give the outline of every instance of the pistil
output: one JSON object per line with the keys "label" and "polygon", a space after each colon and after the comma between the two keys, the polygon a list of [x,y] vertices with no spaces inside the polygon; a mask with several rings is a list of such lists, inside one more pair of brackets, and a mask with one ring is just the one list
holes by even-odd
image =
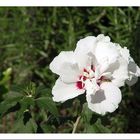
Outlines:
{"label": "pistil", "polygon": [[[91,66],[87,66],[89,67],[83,69],[83,75],[81,75],[80,74],[79,79],[76,83],[76,87],[79,89],[84,89],[85,88],[85,84],[86,80],[90,80],[92,83],[92,81],[95,77],[95,70],[96,70],[94,66],[92,64]],[[95,80],[98,86],[100,86],[102,82],[107,81],[111,81],[109,79],[104,76],[99,77],[101,78]]]}

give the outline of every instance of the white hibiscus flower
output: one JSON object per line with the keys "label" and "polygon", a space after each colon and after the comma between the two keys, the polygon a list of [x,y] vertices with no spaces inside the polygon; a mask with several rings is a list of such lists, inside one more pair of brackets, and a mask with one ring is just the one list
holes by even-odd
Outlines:
{"label": "white hibiscus flower", "polygon": [[[137,81],[133,78],[140,76],[140,70],[133,60],[130,56],[129,51],[125,48],[121,48],[120,45],[110,42],[110,38],[101,34],[96,37],[92,36],[87,37],[78,41],[75,51],[64,51],[54,58],[50,65],[50,68],[52,71],[60,76],[56,82],[52,90],[53,100],[57,102],[63,102],[85,93],[86,98],[87,100],[88,106],[91,110],[95,112],[103,115],[107,112],[111,112],[115,111],[118,107],[118,105],[121,101],[121,92],[119,87],[124,86],[125,80],[130,86]],[[135,68],[133,68],[134,66],[135,64]]]}

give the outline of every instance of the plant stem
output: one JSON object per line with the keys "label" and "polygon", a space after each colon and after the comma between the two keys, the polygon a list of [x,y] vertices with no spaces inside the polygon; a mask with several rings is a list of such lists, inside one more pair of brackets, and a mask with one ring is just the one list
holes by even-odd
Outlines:
{"label": "plant stem", "polygon": [[75,133],[80,120],[81,116],[80,116],[76,119],[76,123],[75,121],[73,129],[72,133]]}

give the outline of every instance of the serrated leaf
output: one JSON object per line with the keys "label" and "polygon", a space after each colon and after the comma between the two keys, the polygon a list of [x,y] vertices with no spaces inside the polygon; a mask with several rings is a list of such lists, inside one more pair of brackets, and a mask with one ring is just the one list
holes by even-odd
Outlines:
{"label": "serrated leaf", "polygon": [[37,99],[36,100],[37,105],[41,108],[43,108],[47,110],[56,117],[58,116],[58,112],[57,108],[55,104],[52,100],[51,98],[47,97],[41,97]]}

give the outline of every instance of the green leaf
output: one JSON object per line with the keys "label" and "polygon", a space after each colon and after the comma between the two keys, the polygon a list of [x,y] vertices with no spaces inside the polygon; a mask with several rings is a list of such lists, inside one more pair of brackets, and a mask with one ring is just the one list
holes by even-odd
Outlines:
{"label": "green leaf", "polygon": [[18,102],[21,98],[22,100],[23,95],[19,93],[15,92],[10,92],[6,94],[5,93],[4,98],[7,103],[10,102]]}
{"label": "green leaf", "polygon": [[31,97],[26,97],[20,102],[25,106],[29,106],[34,105],[34,99]]}
{"label": "green leaf", "polygon": [[4,84],[8,81],[10,80],[10,76],[12,72],[12,68],[9,68],[3,72],[3,77],[1,81],[0,80],[0,84]]}
{"label": "green leaf", "polygon": [[82,117],[84,121],[84,122],[89,123],[90,123],[90,121],[92,117],[93,113],[88,107],[87,103],[83,104]]}
{"label": "green leaf", "polygon": [[23,85],[15,84],[13,85],[11,85],[11,91],[18,92],[16,93],[21,93],[22,95],[22,93],[26,87],[28,85],[22,84]]}
{"label": "green leaf", "polygon": [[17,103],[15,102],[8,102],[10,103],[3,101],[0,105],[0,118],[3,116],[6,111],[8,111],[9,108],[10,110],[10,108],[15,106]]}
{"label": "green leaf", "polygon": [[36,95],[38,96],[42,96],[46,97],[47,95],[47,97],[52,95],[50,94],[48,94],[48,89],[46,88],[47,87],[42,85],[36,88]]}
{"label": "green leaf", "polygon": [[20,110],[19,110],[17,115],[19,119],[30,107],[34,107],[35,103],[33,98],[31,97],[25,97],[19,102],[21,106]]}
{"label": "green leaf", "polygon": [[[1,101],[0,108],[0,116],[3,116],[6,112],[6,114],[11,112],[13,110],[12,108],[14,108],[14,107],[20,100],[20,98],[21,100],[23,96],[21,94],[13,92],[12,92],[5,94],[4,97],[5,100],[2,102]],[[11,108],[11,111],[10,110]]]}
{"label": "green leaf", "polygon": [[42,124],[41,123],[41,127],[44,133],[49,133],[53,132],[54,128],[52,125]]}
{"label": "green leaf", "polygon": [[[0,85],[0,94],[4,95],[3,94],[8,92],[8,89],[4,86],[6,85]],[[2,95],[0,95],[0,96],[1,96]]]}
{"label": "green leaf", "polygon": [[37,125],[35,121],[36,120],[31,119],[24,125],[23,121],[23,117],[22,116],[19,120],[18,119],[16,123],[15,121],[15,123],[12,130],[11,129],[11,133],[15,132],[14,133],[16,132],[17,133],[36,133],[37,129]]}
{"label": "green leaf", "polygon": [[25,126],[25,124],[31,119],[29,118],[33,118],[32,117],[29,111],[25,111],[24,114],[23,121]]}
{"label": "green leaf", "polygon": [[47,110],[56,117],[58,116],[58,111],[56,106],[52,99],[49,97],[41,97],[37,99],[36,100],[37,105],[41,108],[43,108]]}
{"label": "green leaf", "polygon": [[36,122],[32,119],[31,119],[27,122],[26,126],[26,130],[25,128],[26,132],[27,130],[31,132],[36,132],[37,130],[37,126]]}
{"label": "green leaf", "polygon": [[90,125],[87,125],[84,131],[88,133],[111,133],[111,131],[106,127],[101,124],[101,120],[99,119],[96,121],[97,122],[92,125],[88,124]]}
{"label": "green leaf", "polygon": [[9,113],[18,111],[20,109],[20,105],[21,104],[17,103],[16,104],[8,109],[3,115],[3,116],[9,114]]}
{"label": "green leaf", "polygon": [[86,102],[83,106],[82,117],[84,124],[84,128],[85,126],[84,132],[90,133],[94,132],[95,134],[96,132],[99,133],[105,132],[109,133],[110,131],[110,130],[102,125],[101,122],[100,118],[101,116],[96,114],[89,109],[87,104]]}

